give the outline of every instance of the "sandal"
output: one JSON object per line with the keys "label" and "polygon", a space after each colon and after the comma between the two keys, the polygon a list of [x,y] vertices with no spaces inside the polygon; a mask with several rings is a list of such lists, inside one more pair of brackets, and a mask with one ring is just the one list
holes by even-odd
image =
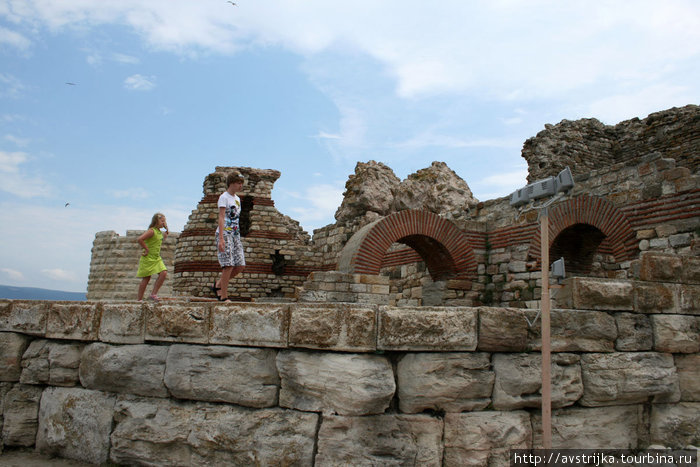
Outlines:
{"label": "sandal", "polygon": [[150,294],[150,299],[155,302],[159,302],[160,300],[158,296],[153,294]]}
{"label": "sandal", "polygon": [[217,291],[221,289],[220,287],[216,287],[216,282],[215,280],[210,288],[214,294],[218,299],[219,295],[217,292]]}

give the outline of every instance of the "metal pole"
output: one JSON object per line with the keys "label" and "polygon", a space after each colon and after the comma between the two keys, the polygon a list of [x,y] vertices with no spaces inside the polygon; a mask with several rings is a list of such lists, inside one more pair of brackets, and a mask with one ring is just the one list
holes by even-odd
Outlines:
{"label": "metal pole", "polygon": [[541,344],[542,366],[541,370],[542,380],[541,394],[542,396],[541,408],[542,416],[542,440],[544,449],[551,449],[551,340],[550,317],[549,274],[549,234],[548,207],[544,207],[540,212],[541,259],[542,263],[541,271],[542,277],[541,310]]}

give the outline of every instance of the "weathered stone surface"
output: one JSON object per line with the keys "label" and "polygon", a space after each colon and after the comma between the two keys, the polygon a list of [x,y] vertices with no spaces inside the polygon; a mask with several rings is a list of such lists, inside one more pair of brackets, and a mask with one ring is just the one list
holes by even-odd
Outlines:
{"label": "weathered stone surface", "polygon": [[[615,319],[606,312],[567,310],[551,310],[551,348],[553,352],[606,352],[614,350],[617,337],[617,330]],[[529,342],[528,349],[537,351],[541,350],[541,318],[538,318],[533,327],[529,329]],[[530,309],[527,313],[531,322],[535,319],[536,312]]]}
{"label": "weathered stone surface", "polygon": [[643,313],[677,313],[679,308],[679,286],[675,284],[670,284],[647,282],[636,282],[634,288],[634,308],[636,312]]}
{"label": "weathered stone surface", "polygon": [[376,350],[377,327],[376,322],[376,308],[353,305],[334,305],[315,306],[307,305],[292,306],[291,310],[289,334],[289,346],[317,349],[330,349],[338,351],[365,352]]}
{"label": "weathered stone surface", "polygon": [[[479,319],[478,350],[492,352],[520,352],[527,350],[528,336],[528,327],[525,313],[522,309],[509,308],[495,308],[479,307]],[[505,340],[504,336],[509,336]]]}
{"label": "weathered stone surface", "polygon": [[392,367],[387,358],[375,355],[316,353],[289,351],[281,351],[277,358],[277,366],[281,381],[279,400],[279,406],[306,411],[319,411],[326,414],[333,413],[344,415],[363,415],[383,413],[389,405],[396,389]]}
{"label": "weathered stone surface", "polygon": [[684,401],[700,402],[700,354],[694,354],[690,355],[675,355],[674,358],[680,384],[681,400]]}
{"label": "weathered stone surface", "polygon": [[81,354],[85,344],[79,343],[72,343],[56,342],[40,339],[32,342],[24,353],[22,364],[21,382],[27,384],[43,384],[55,386],[74,386],[79,384],[79,369]]}
{"label": "weathered stone surface", "polygon": [[681,282],[688,284],[700,284],[700,259],[696,256],[681,256],[682,265],[682,269]]}
{"label": "weathered stone surface", "polygon": [[662,352],[679,353],[696,353],[700,352],[700,316],[674,315],[652,315],[652,325],[654,336],[655,350]]}
{"label": "weathered stone surface", "polygon": [[532,444],[532,432],[530,416],[526,411],[513,411],[511,412],[480,412],[457,414],[449,413],[445,415],[444,454],[444,466],[449,467],[474,466],[509,465],[508,458],[510,449],[530,449]]}
{"label": "weathered stone surface", "polygon": [[99,339],[103,342],[119,344],[139,344],[144,343],[145,323],[145,311],[142,304],[126,303],[104,303],[99,332]]}
{"label": "weathered stone surface", "polygon": [[615,349],[619,351],[642,351],[651,350],[653,346],[653,332],[650,317],[642,314],[628,313],[617,313],[615,319],[618,330],[618,337],[615,344]]}
{"label": "weathered stone surface", "polygon": [[76,388],[58,388],[50,387],[44,390],[41,400],[39,412],[39,424],[36,441],[36,449],[43,453],[98,464],[107,462],[110,444],[110,434],[116,397],[102,392]]}
{"label": "weathered stone surface", "polygon": [[102,310],[100,305],[92,303],[83,303],[79,304],[71,303],[67,304],[53,303],[49,309],[46,328],[46,337],[48,338],[93,341],[98,339],[98,333]]}
{"label": "weathered stone surface", "polygon": [[677,312],[680,314],[700,315],[700,286],[694,285],[680,285],[680,305]]}
{"label": "weathered stone surface", "polygon": [[653,352],[634,352],[635,353],[589,354],[582,354],[581,363],[584,385],[584,393],[579,403],[585,406],[600,406],[634,404],[649,401],[653,396],[670,397],[678,391],[679,381],[672,355]]}
{"label": "weathered stone surface", "polygon": [[632,282],[623,280],[600,279],[581,277],[574,277],[571,281],[571,308],[585,310],[628,311],[634,310],[633,301],[633,286]]}
{"label": "weathered stone surface", "polygon": [[139,345],[117,346],[101,343],[94,343],[87,346],[83,351],[79,371],[81,384],[86,388],[121,393],[160,397],[168,397],[168,391],[163,382],[168,346]]}
{"label": "weathered stone surface", "polygon": [[669,282],[678,282],[683,274],[683,264],[680,256],[648,252],[641,255],[641,261],[639,273],[639,278],[644,281]]}
{"label": "weathered stone surface", "polygon": [[15,382],[19,381],[21,373],[21,363],[22,357],[29,344],[30,340],[27,336],[10,332],[0,332],[0,382]]}
{"label": "weathered stone surface", "polygon": [[209,308],[203,305],[182,304],[176,305],[159,305],[147,306],[145,340],[150,340],[172,342],[203,343],[208,343],[209,335]]}
{"label": "weathered stone surface", "polygon": [[345,185],[344,197],[341,205],[335,213],[335,220],[348,222],[365,215],[366,212],[373,212],[383,216],[390,214],[393,197],[392,189],[399,186],[400,181],[391,168],[381,163],[370,161],[366,163],[358,162],[356,166],[354,175],[350,175]]}
{"label": "weathered stone surface", "polygon": [[0,331],[13,331],[25,334],[39,336],[44,336],[46,329],[46,324],[50,303],[42,301],[5,301],[0,307]]}
{"label": "weathered stone surface", "polygon": [[34,445],[37,431],[38,423],[37,416],[39,409],[39,403],[43,389],[42,387],[18,384],[8,391],[4,399],[4,422],[2,425],[2,437],[3,443],[7,446],[21,446],[28,447]]}
{"label": "weathered stone surface", "polygon": [[443,420],[424,415],[392,415],[361,417],[324,416],[318,434],[318,451],[314,464],[326,466],[357,465],[396,466],[402,465],[419,466],[441,466],[443,450],[442,444]]}
{"label": "weathered stone surface", "polygon": [[164,381],[173,396],[182,399],[233,403],[239,405],[258,408],[274,406],[277,402],[279,382],[276,366],[276,351],[271,349],[242,348],[222,346],[172,345],[168,351]]}
{"label": "weathered stone surface", "polygon": [[181,403],[165,400],[134,398],[124,398],[117,405],[116,425],[112,435],[111,461],[125,465],[238,466],[245,465],[312,465],[318,415],[277,409],[266,409],[255,411],[229,406],[200,403]]}
{"label": "weathered stone surface", "polygon": [[676,405],[656,404],[652,406],[650,421],[650,431],[652,443],[674,448],[685,448],[688,446],[700,446],[700,403],[685,402]]}
{"label": "weathered stone surface", "polygon": [[[541,399],[542,376],[541,369],[541,356],[537,354],[493,354],[493,365],[496,375],[493,393],[493,407],[498,410],[511,410],[529,407],[541,407]],[[551,354],[551,374],[552,384],[551,401],[554,408],[572,405],[583,395],[583,386],[579,361],[580,357],[574,354]]]}
{"label": "weathered stone surface", "polygon": [[14,385],[11,383],[0,382],[0,455],[3,451],[3,444],[4,446],[3,440],[2,429],[4,421],[3,419],[4,407],[4,402],[6,394],[11,390]]}
{"label": "weathered stone surface", "polygon": [[289,306],[284,304],[247,304],[243,305],[233,304],[219,306],[213,306],[211,319],[212,323],[210,343],[215,344],[220,344],[254,346],[283,348],[287,347],[289,324]]}
{"label": "weathered stone surface", "polygon": [[445,308],[433,307],[411,308],[400,308],[380,307],[379,313],[378,348],[382,350],[404,350],[415,351],[426,350],[459,351],[474,351],[477,346],[477,309],[469,308]]}
{"label": "weathered stone surface", "polygon": [[392,190],[394,195],[393,204],[393,210],[398,211],[409,209],[424,209],[439,214],[459,210],[463,210],[467,207],[476,205],[478,201],[473,195],[467,183],[461,178],[444,163],[435,161],[430,166],[410,175]]}
{"label": "weathered stone surface", "polygon": [[495,375],[491,368],[490,355],[486,353],[408,353],[400,360],[397,366],[398,393],[400,410],[404,413],[419,413],[427,409],[450,412],[459,412],[483,409],[490,404]]}
{"label": "weathered stone surface", "polygon": [[[615,406],[600,408],[566,408],[553,411],[552,416],[552,448],[557,449],[633,449],[638,447],[641,413],[641,407],[634,405],[629,406]],[[532,416],[533,438],[533,448],[542,450],[542,422],[541,415],[534,412]]]}

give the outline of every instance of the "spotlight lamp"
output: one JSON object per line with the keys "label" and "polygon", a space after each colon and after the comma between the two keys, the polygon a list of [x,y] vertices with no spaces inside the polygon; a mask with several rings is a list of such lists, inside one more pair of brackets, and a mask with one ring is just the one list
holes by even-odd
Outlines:
{"label": "spotlight lamp", "polygon": [[565,277],[565,261],[562,256],[560,259],[551,264],[551,275],[560,285]]}
{"label": "spotlight lamp", "polygon": [[535,182],[515,191],[511,194],[510,205],[514,207],[518,207],[526,204],[531,201],[545,197],[552,196],[558,193],[562,193],[571,189],[574,185],[574,180],[570,169],[568,166],[557,175],[549,177]]}

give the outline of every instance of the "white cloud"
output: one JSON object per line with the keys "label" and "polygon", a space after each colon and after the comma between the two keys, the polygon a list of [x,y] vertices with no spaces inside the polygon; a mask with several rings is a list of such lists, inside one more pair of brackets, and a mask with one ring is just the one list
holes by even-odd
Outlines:
{"label": "white cloud", "polygon": [[10,152],[0,151],[0,190],[7,192],[19,197],[26,198],[40,197],[49,196],[51,192],[50,186],[39,176],[29,176],[23,173],[20,166],[28,161],[29,155],[23,152]]}
{"label": "white cloud", "polygon": [[41,272],[46,276],[51,279],[56,281],[76,283],[79,282],[77,275],[73,272],[63,269],[57,268],[52,269],[42,269]]}
{"label": "white cloud", "polygon": [[0,72],[0,98],[4,97],[9,98],[17,98],[21,96],[24,92],[26,88],[24,84],[18,79],[14,76],[10,74]]}
{"label": "white cloud", "polygon": [[5,44],[16,48],[22,50],[26,50],[31,46],[31,41],[22,35],[16,32],[0,26],[0,45]]}
{"label": "white cloud", "polygon": [[517,189],[527,185],[528,167],[524,166],[516,170],[512,170],[506,171],[485,177],[479,180],[470,187],[475,197],[481,200],[488,200],[506,196],[510,194]]}
{"label": "white cloud", "polygon": [[2,273],[2,275],[6,280],[15,281],[20,281],[24,280],[24,276],[22,272],[13,269],[7,268],[0,268],[0,273]]}
{"label": "white cloud", "polygon": [[284,210],[289,212],[292,217],[310,231],[316,228],[323,227],[317,223],[328,219],[332,219],[335,212],[342,202],[344,189],[343,187],[329,184],[320,184],[308,187],[302,192],[285,192],[285,198],[278,203]]}
{"label": "white cloud", "polygon": [[31,139],[25,138],[21,138],[14,135],[8,134],[4,136],[5,140],[9,141],[19,147],[25,147],[29,144],[30,140]]}
{"label": "white cloud", "polygon": [[148,91],[152,90],[155,86],[155,77],[151,76],[147,77],[139,74],[134,74],[134,75],[127,77],[124,82],[124,86],[126,89],[140,91]]}

